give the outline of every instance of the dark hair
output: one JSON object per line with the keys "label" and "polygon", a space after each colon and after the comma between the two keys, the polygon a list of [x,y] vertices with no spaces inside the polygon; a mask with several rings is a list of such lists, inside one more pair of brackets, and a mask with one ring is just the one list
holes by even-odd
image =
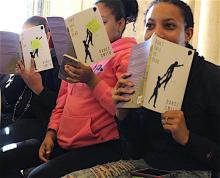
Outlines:
{"label": "dark hair", "polygon": [[156,4],[161,3],[163,2],[172,4],[178,7],[181,11],[183,15],[185,23],[185,27],[186,29],[190,27],[194,27],[194,21],[193,14],[190,7],[184,2],[180,0],[153,0],[147,10],[146,13],[147,14],[149,10],[152,6]]}
{"label": "dark hair", "polygon": [[121,20],[119,19],[124,18],[126,22],[126,23],[135,22],[137,22],[136,21],[138,14],[138,9],[139,11],[137,0],[96,0],[95,4],[102,3],[104,3],[106,7],[110,8],[112,11],[112,13],[115,17],[116,21]]}
{"label": "dark hair", "polygon": [[[50,30],[49,29],[48,23],[46,19],[47,18],[45,18],[41,16],[31,16],[31,17],[27,19],[24,23],[25,24],[32,24],[33,26],[44,25],[45,31],[47,34]],[[49,43],[49,47],[52,48],[54,47],[52,37],[51,37],[48,43]]]}
{"label": "dark hair", "polygon": [[49,32],[49,29],[47,21],[44,17],[40,16],[33,16],[29,18],[23,23],[25,24],[30,23],[28,24],[33,24],[35,26],[40,25],[44,25],[44,26],[46,33]]}

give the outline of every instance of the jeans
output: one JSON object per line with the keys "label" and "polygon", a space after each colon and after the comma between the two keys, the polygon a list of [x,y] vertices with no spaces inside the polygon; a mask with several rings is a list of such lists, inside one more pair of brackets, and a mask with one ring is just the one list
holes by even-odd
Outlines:
{"label": "jeans", "polygon": [[[144,160],[140,159],[141,160],[129,160],[131,161],[122,160],[115,162],[107,163],[109,164],[98,165],[94,167],[73,172],[66,175],[61,178],[75,178],[73,177],[82,178],[98,178],[96,177],[103,178],[132,178],[132,176],[130,173],[130,171],[151,167],[145,163]],[[211,171],[186,171],[182,170],[180,171],[173,171],[172,174],[172,178],[211,178]],[[220,177],[212,177],[215,178],[220,178]]]}

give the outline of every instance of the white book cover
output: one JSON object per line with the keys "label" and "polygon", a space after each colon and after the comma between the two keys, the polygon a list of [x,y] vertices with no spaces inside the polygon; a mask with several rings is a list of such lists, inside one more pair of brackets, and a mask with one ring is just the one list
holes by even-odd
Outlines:
{"label": "white book cover", "polygon": [[112,49],[111,44],[110,42],[102,20],[101,16],[97,7],[93,7],[86,10],[84,10],[74,15],[69,17],[65,20],[67,28],[71,37],[71,38],[76,54],[78,60],[87,65],[89,65],[100,60],[112,57],[114,55]]}
{"label": "white book cover", "polygon": [[48,42],[44,27],[43,25],[39,25],[23,31],[21,34],[14,33],[12,32],[0,31],[0,73],[3,74],[16,74],[16,64],[18,60],[23,60],[26,69],[30,69],[31,63],[31,58],[33,58],[35,62],[35,71],[38,72],[45,70],[47,70],[53,68],[53,65],[51,56]]}
{"label": "white book cover", "polygon": [[[181,108],[183,99],[191,66],[194,54],[194,50],[179,45],[168,41],[163,39],[156,36],[154,36],[148,41],[138,45],[132,49],[132,53],[129,64],[128,71],[133,74],[133,78],[129,78],[138,86],[142,86],[136,91],[135,89],[136,94],[132,97],[132,101],[127,103],[120,103],[117,107],[130,108],[129,104],[132,102],[134,107],[138,107],[142,106],[154,111],[161,113],[170,110],[180,110]],[[140,60],[143,66],[142,73],[135,78],[137,72],[134,72],[139,69],[131,63],[137,63],[136,60]],[[140,54],[140,58],[138,57],[132,57],[134,52]],[[149,51],[144,53],[143,50],[145,45],[145,51]]]}
{"label": "white book cover", "polygon": [[21,46],[23,55],[24,65],[25,63],[25,68],[30,69],[31,62],[31,58],[33,58],[35,62],[35,71],[38,72],[46,70],[53,68],[53,65],[49,47],[47,38],[44,27],[43,25],[39,25],[23,31],[20,36]]}

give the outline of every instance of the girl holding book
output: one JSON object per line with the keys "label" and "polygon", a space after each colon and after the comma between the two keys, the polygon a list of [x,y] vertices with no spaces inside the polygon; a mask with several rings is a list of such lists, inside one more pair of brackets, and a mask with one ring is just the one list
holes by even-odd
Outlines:
{"label": "girl holding book", "polygon": [[115,56],[90,66],[86,66],[81,63],[77,68],[66,64],[65,69],[69,76],[66,81],[62,81],[56,106],[52,113],[45,138],[39,150],[39,156],[45,163],[33,170],[29,177],[58,177],[70,172],[81,169],[108,162],[119,160],[123,158],[123,153],[116,122],[114,117],[116,109],[112,100],[112,90],[121,74],[126,71],[132,45],[137,44],[135,38],[121,38],[127,23],[136,21],[138,10],[138,5],[136,0],[98,0],[96,3],[101,15],[110,41],[114,52]]}
{"label": "girl holding book", "polygon": [[34,62],[32,59],[32,65],[30,70],[26,69],[21,61],[18,61],[17,66],[18,75],[11,75],[3,89],[3,101],[2,119],[0,133],[0,149],[7,148],[7,145],[14,144],[18,147],[17,148],[7,151],[0,150],[0,167],[1,177],[19,177],[20,170],[38,165],[40,162],[38,155],[38,150],[44,137],[52,110],[54,108],[60,85],[60,80],[58,76],[59,65],[53,48],[47,21],[44,17],[38,16],[32,16],[26,20],[23,26],[23,30],[39,25],[44,25],[47,36],[54,68],[46,71],[38,72],[34,72]]}
{"label": "girl holding book", "polygon": [[[145,108],[133,109],[117,109],[117,116],[121,121],[119,125],[121,133],[127,141],[127,145],[129,145],[129,151],[133,158],[143,158],[149,167],[170,170],[180,170],[176,177],[200,177],[204,178],[209,177],[212,171],[220,171],[220,110],[219,106],[220,94],[220,71],[219,67],[207,61],[196,52],[194,56],[182,107],[181,110],[170,111],[160,114]],[[164,39],[187,47],[193,49],[189,42],[192,37],[193,33],[194,22],[193,15],[189,6],[181,0],[154,0],[146,11],[145,23],[146,27],[144,39],[148,40],[154,33],[158,36]],[[129,80],[130,74],[124,74],[117,83],[113,93],[113,99],[115,103],[122,102],[126,102],[130,100],[130,96],[134,91],[132,89],[133,84]],[[200,170],[198,172],[192,170]]]}

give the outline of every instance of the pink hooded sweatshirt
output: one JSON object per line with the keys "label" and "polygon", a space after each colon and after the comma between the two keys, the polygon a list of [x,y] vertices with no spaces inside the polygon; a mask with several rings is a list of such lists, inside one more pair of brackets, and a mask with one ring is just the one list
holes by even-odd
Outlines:
{"label": "pink hooded sweatshirt", "polygon": [[101,80],[96,87],[92,90],[84,83],[78,83],[72,84],[62,81],[57,100],[56,106],[53,111],[49,123],[48,128],[53,129],[57,132],[57,140],[59,145],[64,149],[77,148],[100,143],[120,138],[114,116],[116,111],[116,109],[112,99],[112,90],[121,74],[126,72],[130,55],[131,47],[136,44],[136,40],[133,38],[122,38],[112,43],[112,46],[115,56],[109,59],[101,61],[91,66],[93,70]]}

